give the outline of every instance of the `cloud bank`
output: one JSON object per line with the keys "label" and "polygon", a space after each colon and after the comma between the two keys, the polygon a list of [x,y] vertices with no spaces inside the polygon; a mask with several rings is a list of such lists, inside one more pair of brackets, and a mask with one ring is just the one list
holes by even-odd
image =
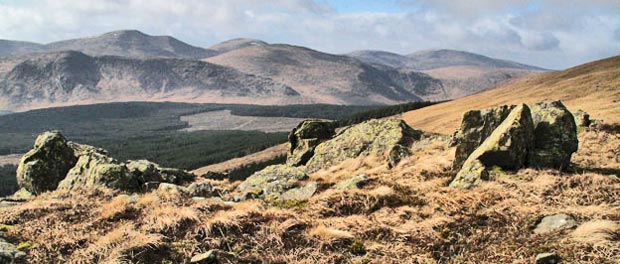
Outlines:
{"label": "cloud bank", "polygon": [[319,0],[178,0],[91,0],[87,1],[51,0],[44,1],[26,0],[0,0],[0,39],[24,40],[45,43],[64,39],[96,35],[119,29],[137,29],[153,35],[171,35],[194,45],[207,47],[218,42],[237,37],[252,37],[275,43],[288,43],[333,53],[343,53],[363,49],[377,49],[406,54],[425,49],[442,48],[465,50],[554,69],[564,68],[601,58],[620,54],[620,0],[591,0],[587,1],[569,0],[509,0],[505,1],[485,0],[460,1],[442,0],[399,0],[385,1],[386,9],[378,8],[376,2],[365,9],[365,5],[373,0],[349,1],[353,11],[341,8],[342,2]]}

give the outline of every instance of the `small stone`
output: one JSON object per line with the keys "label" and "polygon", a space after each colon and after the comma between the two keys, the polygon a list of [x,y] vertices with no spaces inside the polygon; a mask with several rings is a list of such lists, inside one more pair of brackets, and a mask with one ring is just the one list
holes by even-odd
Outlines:
{"label": "small stone", "polygon": [[341,190],[354,189],[358,189],[360,188],[370,180],[366,174],[360,174],[351,178],[340,182],[335,185],[334,188]]}
{"label": "small stone", "polygon": [[209,197],[216,196],[218,195],[217,190],[210,183],[206,182],[197,182],[190,184],[186,189],[189,196],[196,197]]}
{"label": "small stone", "polygon": [[538,234],[542,234],[551,232],[559,230],[563,230],[573,228],[577,226],[576,221],[570,216],[562,213],[560,214],[552,215],[544,217],[534,230],[534,233]]}
{"label": "small stone", "polygon": [[176,185],[175,184],[165,183],[161,183],[158,188],[158,192],[172,193],[176,193],[181,194],[187,193],[187,189],[185,187]]}
{"label": "small stone", "polygon": [[289,200],[293,200],[302,201],[310,199],[314,194],[316,191],[318,186],[316,182],[311,182],[301,187],[291,189],[280,195],[279,199],[284,201]]}
{"label": "small stone", "polygon": [[11,200],[15,200],[24,201],[30,200],[36,197],[30,192],[24,188],[21,188],[11,196],[10,197]]}
{"label": "small stone", "polygon": [[555,264],[560,263],[561,259],[560,256],[555,253],[551,253],[547,252],[546,253],[542,253],[537,255],[536,258],[536,264]]}
{"label": "small stone", "polygon": [[196,255],[195,256],[191,258],[190,263],[209,264],[213,264],[217,263],[217,260],[216,253],[212,250],[207,251],[207,252]]}
{"label": "small stone", "polygon": [[229,175],[226,173],[224,173],[218,172],[209,171],[200,176],[203,177],[201,178],[216,180],[223,180],[227,179]]}

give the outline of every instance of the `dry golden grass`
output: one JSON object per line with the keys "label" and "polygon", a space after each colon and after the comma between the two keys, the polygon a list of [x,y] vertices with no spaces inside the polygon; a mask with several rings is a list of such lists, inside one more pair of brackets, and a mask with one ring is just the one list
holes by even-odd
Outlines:
{"label": "dry golden grass", "polygon": [[[320,181],[319,192],[308,201],[290,209],[283,209],[260,200],[229,203],[216,199],[195,200],[179,195],[154,191],[134,197],[106,189],[59,191],[43,194],[32,201],[15,207],[0,209],[0,223],[13,225],[6,238],[13,243],[28,242],[33,245],[28,251],[27,263],[186,263],[193,255],[213,249],[217,251],[221,263],[529,263],[533,263],[536,254],[553,251],[560,255],[566,263],[620,263],[620,239],[618,232],[620,217],[620,181],[608,175],[620,169],[609,144],[617,144],[617,135],[591,131],[580,134],[580,150],[574,157],[575,169],[568,172],[529,169],[495,174],[490,180],[471,190],[457,190],[447,186],[455,172],[450,170],[454,148],[447,148],[448,138],[440,136],[429,137],[413,145],[414,154],[392,169],[371,159],[352,160],[312,175],[310,179]],[[579,225],[576,229],[536,235],[532,230],[542,217],[556,213],[565,213],[573,216]],[[330,188],[336,182],[359,173],[366,173],[370,180],[362,189],[338,190]]]}
{"label": "dry golden grass", "polygon": [[569,110],[574,111],[581,109],[587,112],[595,119],[602,119],[609,123],[620,123],[620,66],[620,57],[616,56],[606,59],[589,63],[561,71],[530,75],[518,79],[498,88],[444,103],[431,106],[405,113],[402,118],[414,128],[437,133],[450,134],[459,126],[463,113],[472,109],[478,109],[507,104],[534,103],[545,100],[562,100]]}
{"label": "dry golden grass", "polygon": [[617,242],[620,237],[620,225],[615,222],[608,220],[597,220],[593,221],[590,221],[582,224],[571,234],[571,238],[577,241],[600,247],[605,247],[612,243]]}
{"label": "dry golden grass", "polygon": [[224,172],[232,170],[241,167],[245,165],[249,165],[253,163],[257,163],[272,159],[279,156],[286,155],[288,148],[288,143],[273,146],[262,151],[258,152],[242,157],[233,159],[219,163],[199,168],[190,172],[197,175],[201,175],[206,173],[210,171],[213,172]]}

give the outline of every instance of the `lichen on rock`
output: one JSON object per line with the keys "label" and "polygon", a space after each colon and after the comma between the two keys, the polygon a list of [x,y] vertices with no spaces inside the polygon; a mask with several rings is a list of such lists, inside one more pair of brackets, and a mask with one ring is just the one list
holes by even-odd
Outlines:
{"label": "lichen on rock", "polygon": [[138,191],[143,189],[145,183],[153,182],[158,183],[165,182],[177,184],[183,184],[194,180],[195,176],[180,169],[164,168],[152,162],[146,160],[130,161],[126,164],[111,157],[105,150],[91,146],[67,141],[61,133],[57,131],[43,132],[35,141],[34,148],[22,157],[17,172],[18,183],[26,191],[35,194],[58,189],[75,189],[79,187],[105,186],[111,188],[129,191]]}
{"label": "lichen on rock", "polygon": [[249,177],[237,187],[237,191],[247,196],[247,194],[253,194],[257,196],[265,197],[274,194],[281,194],[290,189],[297,187],[301,181],[308,177],[302,168],[285,165],[273,165],[267,167],[264,169],[255,173]]}
{"label": "lichen on rock", "polygon": [[389,167],[395,166],[402,158],[410,154],[410,147],[414,141],[421,138],[422,133],[411,128],[403,120],[384,120],[374,119],[356,125],[345,128],[331,139],[320,144],[314,149],[314,154],[307,164],[307,172],[312,173],[322,169],[336,165],[348,159],[352,159],[361,156],[373,156],[383,158],[387,163]]}
{"label": "lichen on rock", "polygon": [[458,169],[461,168],[466,159],[474,152],[477,147],[481,145],[506,118],[517,105],[504,105],[496,107],[479,110],[472,110],[468,111],[463,114],[462,122],[460,127],[455,133],[452,140],[452,145],[457,145],[455,159],[453,163],[453,167]]}
{"label": "lichen on rock", "polygon": [[526,165],[528,154],[534,143],[534,131],[532,119],[529,107],[525,103],[514,108],[506,118],[472,154],[468,157],[463,166],[449,186],[466,189],[475,185],[481,180],[488,179],[488,173],[487,169],[493,166],[498,166],[503,169],[512,170],[520,169]]}
{"label": "lichen on rock", "polygon": [[58,189],[73,189],[81,187],[105,186],[111,188],[126,190],[137,190],[141,187],[138,179],[131,173],[125,165],[104,153],[98,151],[94,151],[81,156],[76,164],[67,174],[65,178],[58,184]]}

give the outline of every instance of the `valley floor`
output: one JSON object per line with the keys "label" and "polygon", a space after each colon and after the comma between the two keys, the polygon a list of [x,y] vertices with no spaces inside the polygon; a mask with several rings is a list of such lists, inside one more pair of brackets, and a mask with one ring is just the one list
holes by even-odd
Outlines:
{"label": "valley floor", "polygon": [[[580,133],[580,151],[573,156],[574,168],[566,173],[550,170],[525,169],[518,172],[493,174],[490,180],[471,190],[462,190],[446,187],[456,172],[449,170],[455,149],[447,147],[448,138],[443,136],[431,136],[413,145],[414,154],[391,170],[371,159],[351,160],[335,167],[312,174],[309,180],[319,181],[319,192],[308,201],[270,203],[259,200],[250,200],[237,203],[227,202],[214,198],[194,199],[171,192],[155,191],[139,195],[127,195],[107,189],[91,189],[72,192],[58,191],[44,194],[25,204],[0,210],[0,222],[8,240],[26,250],[28,263],[188,263],[193,256],[213,249],[221,263],[533,263],[538,253],[552,252],[558,254],[565,263],[620,263],[620,183],[617,177],[620,173],[620,135],[603,132],[588,131]],[[558,213],[568,214],[577,221],[576,228],[541,234],[534,233],[533,229],[542,217]],[[332,184],[359,174],[367,174],[371,181],[360,189],[335,190]],[[221,188],[231,188],[238,184],[224,181],[211,181]]]}

